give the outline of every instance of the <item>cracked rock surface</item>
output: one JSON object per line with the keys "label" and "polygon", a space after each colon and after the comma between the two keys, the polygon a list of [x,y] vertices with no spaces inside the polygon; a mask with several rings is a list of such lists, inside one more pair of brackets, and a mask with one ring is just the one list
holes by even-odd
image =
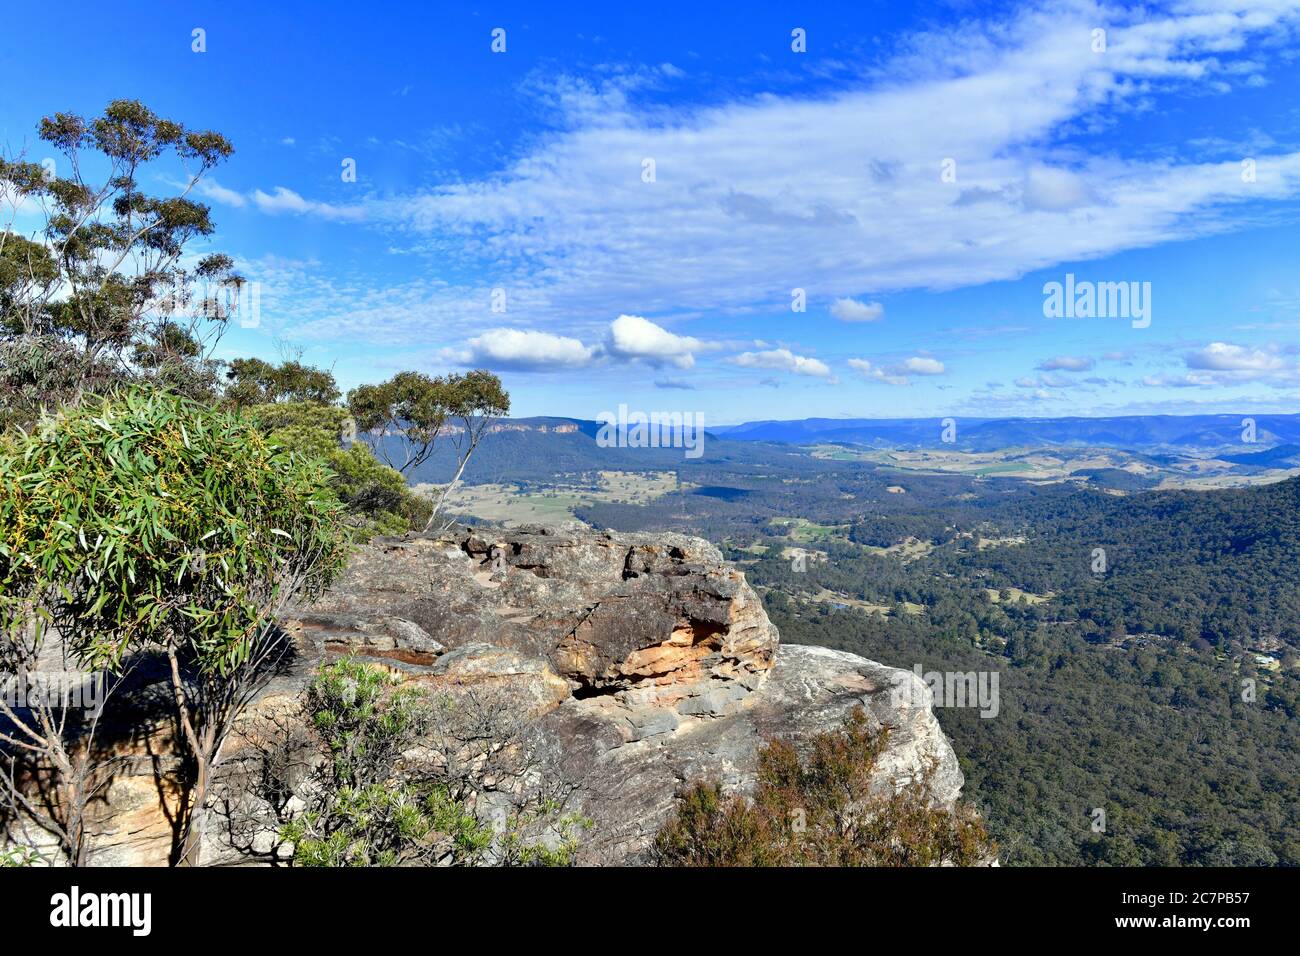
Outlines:
{"label": "cracked rock surface", "polygon": [[717,549],[702,539],[670,533],[571,532],[528,526],[507,531],[471,530],[440,538],[380,539],[359,553],[332,592],[299,617],[306,635],[332,653],[352,653],[376,659],[425,682],[492,680],[513,688],[561,751],[564,777],[576,785],[576,808],[595,823],[584,837],[585,862],[638,862],[673,807],[675,794],[686,781],[711,778],[734,790],[752,786],[759,748],[770,736],[799,741],[839,724],[855,706],[863,706],[873,724],[892,726],[890,746],[880,761],[880,786],[900,785],[933,763],[935,794],[946,803],[957,799],[963,780],[954,754],[928,705],[928,693],[915,675],[844,652],[779,643],[779,635],[743,574],[725,563]]}
{"label": "cracked rock surface", "polygon": [[[573,790],[570,807],[593,822],[581,837],[580,863],[642,863],[654,835],[668,818],[681,785],[702,778],[735,790],[752,788],[761,745],[772,736],[799,742],[838,725],[856,705],[864,707],[872,723],[894,728],[879,765],[878,786],[898,786],[933,764],[935,794],[943,803],[957,799],[963,782],[955,756],[930,709],[928,691],[918,676],[847,653],[809,646],[783,645],[753,588],[706,540],[677,534],[563,531],[528,526],[506,531],[460,530],[447,535],[378,539],[358,551],[331,592],[287,622],[297,649],[291,665],[271,682],[241,720],[227,749],[232,758],[240,752],[242,730],[270,714],[293,714],[322,659],[350,654],[390,669],[414,683],[455,693],[482,688],[504,693],[513,711],[533,721],[554,757],[550,771]],[[94,809],[92,864],[165,865],[178,795],[175,732],[165,702],[121,746],[129,760]],[[205,864],[246,863],[220,829],[222,814],[210,811],[202,856]],[[218,769],[211,808],[222,805],[227,771]]]}

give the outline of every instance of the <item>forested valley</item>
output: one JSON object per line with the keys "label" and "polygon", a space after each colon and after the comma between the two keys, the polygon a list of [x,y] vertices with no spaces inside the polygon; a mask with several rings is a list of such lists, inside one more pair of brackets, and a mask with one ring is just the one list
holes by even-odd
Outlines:
{"label": "forested valley", "polygon": [[785,641],[841,648],[906,670],[998,672],[1002,706],[996,717],[983,719],[975,708],[939,708],[939,718],[961,758],[969,795],[986,814],[1007,864],[1294,865],[1300,862],[1300,726],[1295,719],[1300,691],[1300,481],[1210,492],[1152,491],[1125,494],[1079,482],[1037,484],[1014,480],[908,474],[784,457],[766,478],[745,477],[723,464],[699,469],[701,486],[641,507],[601,503],[579,513],[586,521],[623,528],[695,528],[720,543],[760,589]]}

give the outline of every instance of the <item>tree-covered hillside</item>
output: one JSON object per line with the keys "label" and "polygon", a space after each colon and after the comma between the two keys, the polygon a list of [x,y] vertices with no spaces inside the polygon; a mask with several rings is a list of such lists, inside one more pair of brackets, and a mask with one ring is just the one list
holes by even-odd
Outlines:
{"label": "tree-covered hillside", "polygon": [[[983,719],[975,709],[942,707],[937,711],[968,776],[966,792],[986,813],[1006,862],[1014,864],[1300,864],[1300,672],[1300,479],[1240,490],[1115,494],[1085,485],[908,475],[905,494],[887,491],[899,476],[864,465],[836,469],[823,460],[821,473],[775,481],[747,479],[715,464],[711,480],[750,489],[728,500],[673,494],[646,506],[594,505],[582,515],[620,528],[669,527],[707,534],[724,545],[761,591],[785,641],[835,647],[910,670],[999,673],[1000,710]],[[1097,809],[1105,813],[1105,831],[1093,832]]]}
{"label": "tree-covered hillside", "polygon": [[[1300,631],[1300,481],[1213,493],[1153,493],[1128,497],[1088,494],[1012,497],[993,510],[971,538],[957,535],[915,560],[855,552],[855,545],[831,546],[826,560],[806,562],[801,572],[773,548],[748,569],[752,580],[767,587],[767,606],[787,641],[829,645],[908,669],[919,663],[924,671],[998,671],[1001,710],[987,720],[971,709],[943,708],[938,712],[968,775],[968,794],[983,807],[1010,863],[1201,864],[1205,865],[1300,864],[1300,685],[1295,647]],[[887,614],[857,609],[855,599],[894,608]],[[1092,832],[1095,809],[1105,810],[1106,831]],[[815,604],[808,598],[829,590],[843,599]],[[1105,570],[1097,563],[1096,548],[1105,549]],[[904,600],[918,613],[900,612]]]}

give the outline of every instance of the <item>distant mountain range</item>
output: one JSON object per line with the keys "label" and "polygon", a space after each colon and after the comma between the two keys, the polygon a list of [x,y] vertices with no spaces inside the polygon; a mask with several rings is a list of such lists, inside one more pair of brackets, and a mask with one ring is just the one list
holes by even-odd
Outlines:
{"label": "distant mountain range", "polygon": [[943,448],[947,443],[958,449],[984,451],[1018,447],[1105,447],[1133,451],[1182,451],[1236,448],[1243,451],[1251,447],[1243,437],[1248,431],[1247,419],[1254,421],[1254,441],[1263,447],[1300,442],[1300,415],[1256,415],[1222,415],[1025,418],[955,418],[955,442],[944,442],[944,419],[934,418],[888,419],[838,419],[814,418],[790,421],[760,421],[708,429],[710,433],[734,441],[764,441],[797,444],[838,443],[885,448]]}
{"label": "distant mountain range", "polygon": [[[733,426],[708,427],[702,457],[685,456],[683,440],[672,447],[602,447],[597,439],[602,423],[558,416],[502,419],[475,453],[470,482],[544,482],[556,474],[603,470],[674,470],[688,476],[716,465],[758,474],[808,456],[796,446],[827,444],[883,449],[988,452],[1010,449],[1077,451],[1101,447],[1129,453],[1162,470],[1209,456],[1250,470],[1300,465],[1300,415],[1254,415],[1254,444],[1243,440],[1243,415],[1202,415],[1194,416],[1133,416],[1106,418],[955,418],[954,442],[943,442],[944,420],[935,418],[891,419],[814,419],[752,422]],[[446,481],[455,470],[453,448],[441,441],[433,457],[407,475],[412,483]],[[1128,484],[1137,480],[1134,475],[1114,475]],[[393,457],[402,458],[396,438]],[[679,436],[668,436],[664,443],[671,446]]]}

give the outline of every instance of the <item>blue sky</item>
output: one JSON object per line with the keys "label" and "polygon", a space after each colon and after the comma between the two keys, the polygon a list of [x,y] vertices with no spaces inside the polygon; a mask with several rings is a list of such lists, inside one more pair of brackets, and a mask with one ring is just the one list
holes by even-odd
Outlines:
{"label": "blue sky", "polygon": [[[28,4],[7,11],[0,46],[0,142],[43,159],[34,126],[53,110],[93,113],[114,97],[139,98],[160,114],[227,134],[237,153],[197,187],[219,224],[211,246],[231,253],[261,289],[260,325],[227,334],[220,354],[274,356],[286,342],[351,386],[412,367],[435,373],[485,365],[503,375],[518,414],[595,415],[617,407],[696,411],[715,424],[762,418],[1297,411],[1300,382],[1300,3],[1197,1],[1146,6],[1144,15],[1090,2],[925,4],[917,13],[895,3],[749,4],[744,15],[693,2],[540,10],[537,4],[172,3],[60,4],[59,17],[77,30],[50,30],[50,9]],[[1046,318],[1044,285],[1074,281],[1150,284],[1150,325],[1122,317]],[[162,166],[148,174],[159,191],[181,181],[181,170]],[[192,51],[194,29],[205,30],[206,52]],[[505,30],[505,53],[491,50],[496,28]],[[803,289],[807,311],[792,311],[794,290]],[[805,30],[806,52],[794,51],[793,30]]]}

